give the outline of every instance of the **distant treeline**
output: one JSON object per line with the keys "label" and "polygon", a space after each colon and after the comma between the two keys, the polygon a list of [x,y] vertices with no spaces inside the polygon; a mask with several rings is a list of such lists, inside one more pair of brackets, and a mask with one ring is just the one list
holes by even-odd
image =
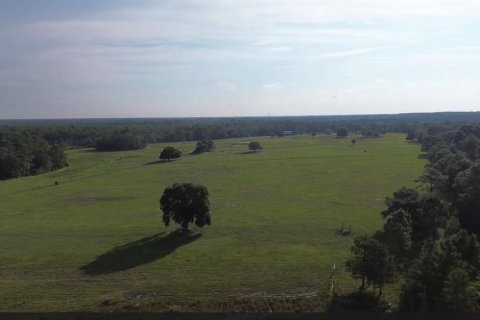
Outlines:
{"label": "distant treeline", "polygon": [[409,133],[409,139],[426,144],[435,142],[439,139],[437,135],[449,128],[457,128],[476,119],[480,121],[480,113],[436,113],[432,114],[421,114],[334,116],[269,117],[233,118],[179,118],[157,119],[77,119],[55,120],[1,120],[0,179],[31,175],[56,169],[65,166],[67,162],[64,153],[64,148],[95,148],[99,151],[112,151],[142,149],[149,143],[192,141],[207,141],[230,138],[237,138],[255,136],[282,136],[286,134],[314,134],[319,133],[336,134],[339,129],[369,137],[378,137],[387,132],[396,132]]}
{"label": "distant treeline", "polygon": [[33,134],[24,131],[20,131],[13,129],[8,130],[0,130],[0,179],[5,179],[33,175],[61,168],[67,166],[67,162],[64,151],[63,145],[49,145],[47,141]]}
{"label": "distant treeline", "polygon": [[128,128],[125,128],[121,130],[115,130],[112,132],[104,133],[104,135],[99,138],[95,144],[97,151],[120,151],[140,149],[144,148],[147,145],[146,140],[143,136],[136,132]]}
{"label": "distant treeline", "polygon": [[447,122],[452,123],[470,122],[474,118],[480,119],[480,113],[435,113],[430,114],[371,115],[359,116],[323,116],[277,117],[228,118],[187,118],[165,119],[89,119],[67,120],[6,120],[0,121],[0,125],[11,126],[39,137],[45,140],[50,144],[63,144],[71,148],[93,147],[104,151],[142,148],[147,143],[213,140],[254,136],[281,136],[286,131],[291,131],[295,134],[318,133],[334,133],[340,128],[347,128],[350,133],[359,133],[369,136],[377,136],[383,132],[416,132],[425,131],[425,123],[435,128],[435,124]]}

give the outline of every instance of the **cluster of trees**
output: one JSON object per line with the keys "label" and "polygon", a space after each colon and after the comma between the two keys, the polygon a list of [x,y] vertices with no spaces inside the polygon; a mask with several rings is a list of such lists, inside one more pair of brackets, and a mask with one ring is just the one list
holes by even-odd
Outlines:
{"label": "cluster of trees", "polygon": [[380,125],[373,123],[372,124],[368,124],[363,126],[362,127],[359,131],[359,132],[362,136],[372,138],[376,138],[380,137],[384,134],[385,134],[384,128]]}
{"label": "cluster of trees", "polygon": [[143,136],[142,136],[137,132],[130,129],[126,128],[124,129],[115,131],[106,135],[98,140],[95,147],[97,151],[120,151],[142,149],[146,147],[147,143]]}
{"label": "cluster of trees", "polygon": [[50,145],[44,140],[34,135],[28,133],[10,129],[10,130],[0,130],[0,179],[5,179],[38,174],[50,171],[64,167],[68,165],[63,145]]}
{"label": "cluster of trees", "polygon": [[382,212],[385,223],[382,230],[370,237],[365,236],[357,238],[352,249],[352,257],[347,263],[347,269],[351,271],[353,276],[363,280],[358,292],[365,292],[369,285],[380,294],[383,284],[397,280],[403,279],[399,300],[399,311],[439,311],[476,312],[480,311],[480,200],[480,125],[453,126],[449,124],[442,127],[437,125],[433,129],[427,128],[425,132],[412,132],[406,137],[411,140],[420,141],[429,161],[422,176],[418,180],[421,184],[420,189],[401,188],[386,200],[387,209]]}
{"label": "cluster of trees", "polygon": [[215,147],[214,141],[209,139],[203,139],[197,142],[195,150],[193,152],[194,154],[198,154],[212,151]]}
{"label": "cluster of trees", "polygon": [[[381,124],[372,123],[369,123],[365,124],[361,127],[355,129],[359,129],[353,132],[358,133],[365,137],[370,138],[376,138],[381,137],[384,133],[385,135],[385,126],[379,125]],[[350,132],[349,133],[349,129],[345,127],[340,127],[342,128],[338,128],[336,134],[338,138],[344,138],[348,136]]]}
{"label": "cluster of trees", "polygon": [[[160,154],[159,159],[164,160],[170,161],[170,160],[179,158],[183,155],[181,151],[171,146],[168,146],[163,149]],[[198,141],[196,147],[192,153],[197,154],[213,151],[215,147],[214,141],[210,140],[202,140]],[[264,149],[259,142],[251,142],[248,144],[249,150],[256,152],[259,150]]]}

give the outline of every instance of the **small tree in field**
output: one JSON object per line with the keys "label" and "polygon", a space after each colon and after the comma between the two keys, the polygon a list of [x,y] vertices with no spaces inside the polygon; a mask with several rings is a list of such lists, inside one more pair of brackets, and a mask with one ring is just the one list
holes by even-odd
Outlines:
{"label": "small tree in field", "polygon": [[264,148],[260,145],[260,143],[258,142],[251,142],[248,144],[249,150],[252,150],[256,152],[257,150],[262,149]]}
{"label": "small tree in field", "polygon": [[175,183],[174,185],[165,189],[160,201],[160,207],[163,212],[163,221],[165,226],[169,226],[171,220],[181,225],[184,231],[188,231],[188,227],[190,223],[195,223],[196,226],[201,227],[211,224],[210,211],[209,194],[207,188],[202,185],[198,185],[190,183]]}
{"label": "small tree in field", "polygon": [[170,147],[165,147],[160,154],[159,159],[170,161],[172,159],[180,158],[182,154],[181,151],[173,147],[169,146]]}

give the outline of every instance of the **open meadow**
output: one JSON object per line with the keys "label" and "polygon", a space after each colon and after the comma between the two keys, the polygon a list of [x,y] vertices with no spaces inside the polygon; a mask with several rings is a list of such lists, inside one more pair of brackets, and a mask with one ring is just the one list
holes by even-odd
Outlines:
{"label": "open meadow", "polygon": [[[226,301],[230,299],[314,295],[321,300],[327,297],[330,290],[332,266],[336,265],[335,291],[347,291],[357,285],[343,269],[354,235],[371,234],[383,225],[380,213],[384,206],[384,198],[402,186],[414,186],[426,162],[419,157],[420,146],[405,142],[405,134],[388,134],[381,138],[371,139],[356,138],[358,143],[351,145],[350,138],[338,139],[333,136],[298,136],[279,138],[269,137],[217,140],[215,151],[198,155],[189,155],[195,146],[194,142],[149,145],[143,150],[120,152],[97,152],[90,150],[73,150],[68,153],[70,167],[55,172],[0,182],[0,311],[181,310],[195,310],[202,301]],[[212,225],[198,230],[198,235],[182,239],[169,234],[178,227],[174,224],[167,228],[162,223],[159,199],[164,189],[176,182],[191,182],[205,185],[209,189],[212,212]],[[182,158],[169,162],[157,162],[159,153],[166,145],[173,145],[185,153]],[[248,152],[247,141],[259,141],[265,149],[255,153]],[[351,236],[337,235],[335,231],[343,225],[352,229]],[[205,307],[214,311],[222,307]]]}

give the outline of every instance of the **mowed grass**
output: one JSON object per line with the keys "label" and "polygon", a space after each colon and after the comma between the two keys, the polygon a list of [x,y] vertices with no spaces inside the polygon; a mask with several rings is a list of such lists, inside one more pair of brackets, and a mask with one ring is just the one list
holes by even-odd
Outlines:
{"label": "mowed grass", "polygon": [[[389,134],[379,139],[357,139],[357,145],[351,145],[350,139],[337,139],[332,136],[299,136],[280,138],[248,138],[217,141],[215,152],[198,155],[184,155],[181,159],[167,163],[155,163],[162,148],[171,144],[153,144],[143,150],[123,152],[99,153],[88,150],[69,151],[70,167],[48,174],[0,182],[0,311],[83,311],[146,304],[176,305],[183,310],[188,301],[276,295],[295,295],[314,291],[325,297],[329,290],[332,266],[336,263],[336,290],[349,290],[357,285],[343,268],[354,236],[365,233],[370,234],[382,226],[381,211],[384,207],[384,198],[402,186],[415,186],[414,179],[420,175],[425,162],[418,158],[420,147],[405,142],[403,134]],[[203,184],[209,189],[212,213],[212,225],[197,231],[202,235],[185,241],[172,240],[169,234],[176,226],[164,227],[162,223],[159,200],[164,188],[176,182],[191,182]],[[245,142],[258,140],[265,149],[256,153],[245,153],[248,148]],[[339,236],[334,232],[343,224],[352,228],[353,236]],[[186,154],[194,148],[194,142],[172,144]]]}

